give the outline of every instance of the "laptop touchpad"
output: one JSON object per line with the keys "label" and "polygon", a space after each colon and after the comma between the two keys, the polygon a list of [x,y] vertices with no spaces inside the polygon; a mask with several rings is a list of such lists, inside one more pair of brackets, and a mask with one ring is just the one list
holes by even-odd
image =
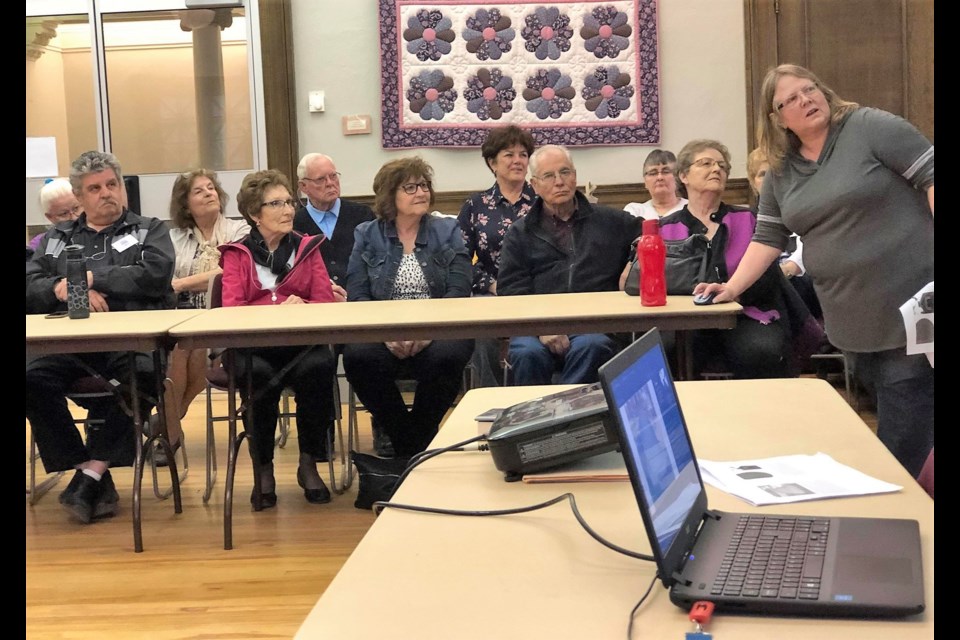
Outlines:
{"label": "laptop touchpad", "polygon": [[[835,593],[859,592],[863,590],[882,590],[882,586],[907,585],[915,583],[920,570],[919,549],[910,543],[912,529],[915,533],[916,523],[909,521],[885,521],[881,524],[877,520],[854,518],[841,521],[838,528],[839,535],[833,587]],[[882,531],[884,535],[878,535],[878,530]]]}
{"label": "laptop touchpad", "polygon": [[835,588],[842,591],[845,586],[861,585],[865,583],[893,583],[908,584],[913,581],[912,563],[908,559],[901,557],[885,557],[858,555],[846,555],[837,558],[837,575],[834,584]]}

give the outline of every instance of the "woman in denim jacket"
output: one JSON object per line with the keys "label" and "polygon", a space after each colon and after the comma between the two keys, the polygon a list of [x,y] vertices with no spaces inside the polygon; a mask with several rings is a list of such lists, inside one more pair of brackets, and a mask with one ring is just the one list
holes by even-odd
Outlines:
{"label": "woman in denim jacket", "polygon": [[[379,300],[404,300],[470,296],[472,275],[470,262],[456,218],[430,214],[435,200],[431,182],[433,174],[431,167],[420,158],[404,158],[384,164],[373,181],[376,219],[357,226],[347,274],[348,301]],[[457,395],[463,370],[473,353],[474,340],[419,340],[345,345],[344,368],[348,379],[360,400],[390,439],[398,457],[408,457],[425,450]],[[418,382],[413,405],[409,411],[395,383],[398,378],[413,378]]]}

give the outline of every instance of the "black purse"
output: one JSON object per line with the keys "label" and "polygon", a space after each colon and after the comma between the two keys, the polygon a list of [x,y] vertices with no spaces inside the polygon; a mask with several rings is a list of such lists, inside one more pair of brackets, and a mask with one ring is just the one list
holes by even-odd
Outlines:
{"label": "black purse", "polygon": [[358,509],[371,509],[375,501],[389,501],[397,487],[397,482],[407,467],[410,458],[396,458],[386,459],[353,451],[349,454],[358,471],[359,481],[358,493],[354,505]]}
{"label": "black purse", "polygon": [[[708,261],[710,242],[704,234],[693,234],[684,239],[665,241],[666,251],[666,259],[665,272],[668,295],[692,295],[694,288],[698,283],[716,281],[708,279]],[[639,237],[632,245],[633,260],[625,284],[624,290],[628,295],[639,296],[640,265],[635,251]]]}

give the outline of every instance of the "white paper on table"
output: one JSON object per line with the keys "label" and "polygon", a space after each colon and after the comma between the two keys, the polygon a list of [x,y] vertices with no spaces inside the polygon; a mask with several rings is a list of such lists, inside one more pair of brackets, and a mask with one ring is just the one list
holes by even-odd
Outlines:
{"label": "white paper on table", "polygon": [[933,357],[934,351],[934,321],[933,302],[934,282],[930,282],[922,288],[911,298],[901,305],[900,310],[904,322],[907,339],[906,354],[913,354],[926,353],[932,367],[934,365]]}
{"label": "white paper on table", "polygon": [[853,496],[900,491],[901,486],[881,481],[837,462],[827,454],[819,453],[812,455],[794,455],[760,459],[722,462],[699,459],[699,465],[703,479],[706,483],[742,499],[755,506],[788,503],[846,496]]}

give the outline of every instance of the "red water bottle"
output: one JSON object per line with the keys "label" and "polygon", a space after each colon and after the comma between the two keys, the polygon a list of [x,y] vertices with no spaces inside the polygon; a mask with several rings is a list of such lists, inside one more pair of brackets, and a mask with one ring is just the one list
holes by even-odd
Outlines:
{"label": "red water bottle", "polygon": [[664,306],[666,302],[665,260],[666,254],[665,244],[660,234],[659,220],[643,220],[643,234],[637,246],[638,258],[640,269],[640,289],[641,305],[646,306]]}

